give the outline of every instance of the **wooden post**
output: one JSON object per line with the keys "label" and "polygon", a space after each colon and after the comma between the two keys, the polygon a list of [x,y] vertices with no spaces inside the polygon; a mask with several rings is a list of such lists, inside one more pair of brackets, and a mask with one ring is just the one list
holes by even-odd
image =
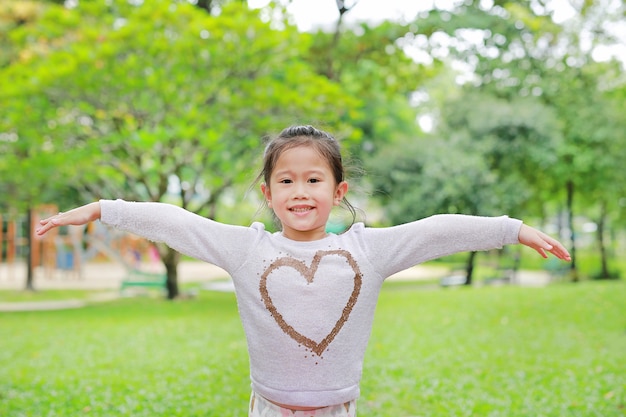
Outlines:
{"label": "wooden post", "polygon": [[6,259],[8,274],[8,279],[12,281],[15,277],[15,269],[14,271],[16,252],[16,220],[7,219],[6,246]]}
{"label": "wooden post", "polygon": [[16,222],[13,220],[9,220],[7,224],[7,253],[6,257],[7,263],[11,264],[15,262],[16,250]]}
{"label": "wooden post", "polygon": [[[48,279],[53,278],[54,272],[56,265],[56,250],[54,240],[58,233],[58,229],[55,228],[49,232],[45,239],[36,239],[36,244],[33,245],[33,267],[43,266],[44,276]],[[50,204],[48,205],[39,205],[34,211],[32,222],[34,228],[40,219],[46,218],[58,213],[58,206]],[[34,229],[30,232],[34,234]]]}
{"label": "wooden post", "polygon": [[31,263],[31,268],[35,269],[36,267],[41,265],[41,259],[40,261],[41,253],[41,240],[36,238],[34,230],[39,221],[38,214],[34,209],[31,213],[30,226],[31,224],[30,230],[28,231],[31,235],[31,253],[30,257]]}

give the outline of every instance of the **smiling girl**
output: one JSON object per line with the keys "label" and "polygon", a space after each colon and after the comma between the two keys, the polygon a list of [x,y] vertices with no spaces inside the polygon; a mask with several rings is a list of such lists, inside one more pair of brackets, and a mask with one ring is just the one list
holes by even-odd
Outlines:
{"label": "smiling girl", "polygon": [[546,251],[563,260],[570,260],[568,252],[558,241],[516,219],[505,217],[485,217],[458,215],[439,215],[387,228],[371,228],[355,222],[342,234],[326,233],[326,227],[332,207],[343,204],[354,214],[354,210],[345,197],[348,191],[339,144],[330,134],[310,126],[294,126],[284,130],[265,148],[261,192],[283,228],[280,232],[269,233],[260,222],[247,227],[223,224],[197,215],[175,206],[161,203],[135,203],[118,200],[102,200],[42,220],[37,232],[40,236],[56,226],[85,224],[98,219],[106,224],[168,245],[184,254],[221,267],[231,275],[235,287],[239,310],[248,343],[252,391],[249,409],[249,417],[307,416],[355,416],[363,361],[381,285],[390,275],[426,261],[463,251],[488,250],[519,243],[529,246],[546,258]]}

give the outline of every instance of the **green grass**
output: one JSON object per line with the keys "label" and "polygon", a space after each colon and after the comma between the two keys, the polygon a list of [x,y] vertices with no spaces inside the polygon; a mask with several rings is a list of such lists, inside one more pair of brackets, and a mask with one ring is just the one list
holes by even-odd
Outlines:
{"label": "green grass", "polygon": [[[432,416],[626,416],[626,285],[622,282],[551,286],[543,289],[511,287],[414,292],[388,289],[378,309],[362,386],[365,395],[360,408],[369,415]],[[387,414],[379,410],[393,409],[395,413]]]}
{"label": "green grass", "polygon": [[[379,302],[374,328],[366,357],[358,417],[461,416],[603,416],[626,416],[626,282],[613,281],[556,285],[544,288],[495,287],[437,290],[401,283],[386,283]],[[12,417],[35,416],[245,416],[249,392],[248,365],[245,341],[233,294],[201,292],[199,299],[173,302],[150,298],[125,299],[76,310],[0,314],[0,415]]]}

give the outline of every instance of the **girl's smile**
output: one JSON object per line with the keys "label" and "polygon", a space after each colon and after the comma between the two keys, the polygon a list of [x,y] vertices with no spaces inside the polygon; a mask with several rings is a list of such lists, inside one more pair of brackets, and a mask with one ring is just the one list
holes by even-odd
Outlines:
{"label": "girl's smile", "polygon": [[291,211],[295,213],[306,213],[312,210],[313,208],[309,206],[305,206],[307,207],[293,207],[289,209]]}
{"label": "girl's smile", "polygon": [[269,205],[281,222],[284,236],[293,240],[307,241],[320,239],[326,236],[326,225],[332,208],[340,203],[348,189],[347,182],[336,183],[329,164],[316,149],[304,145],[286,150],[279,156],[270,178],[269,184],[261,184],[262,191]]}

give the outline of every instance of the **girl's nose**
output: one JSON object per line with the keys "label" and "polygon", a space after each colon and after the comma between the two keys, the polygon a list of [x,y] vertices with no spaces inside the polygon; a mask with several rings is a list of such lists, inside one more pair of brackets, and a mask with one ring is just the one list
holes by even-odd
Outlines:
{"label": "girl's nose", "polygon": [[299,199],[308,197],[308,193],[306,188],[306,184],[301,183],[297,183],[295,188],[294,191],[293,198],[299,198]]}

